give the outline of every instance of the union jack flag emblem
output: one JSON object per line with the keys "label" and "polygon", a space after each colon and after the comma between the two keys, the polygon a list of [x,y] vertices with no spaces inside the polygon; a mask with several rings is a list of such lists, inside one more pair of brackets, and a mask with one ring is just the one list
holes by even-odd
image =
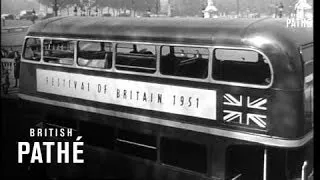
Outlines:
{"label": "union jack flag emblem", "polygon": [[250,97],[248,95],[247,100],[247,104],[248,108],[252,108],[257,109],[265,110],[267,109],[265,105],[266,105],[267,101],[267,99],[265,98],[260,98],[250,101]]}
{"label": "union jack flag emblem", "polygon": [[[267,117],[265,114],[265,110],[267,110],[267,100],[266,98],[258,97],[254,97],[239,95],[233,95],[226,93],[223,97],[224,110],[223,111],[223,121],[229,123],[231,122],[243,125],[253,126],[257,126],[260,128],[266,128],[267,125],[266,120],[267,122]],[[249,112],[254,110],[256,108],[255,112]],[[242,122],[244,118],[245,122]],[[247,101],[243,101],[243,99],[245,100]],[[258,114],[257,112],[258,109]]]}
{"label": "union jack flag emblem", "polygon": [[227,122],[236,121],[240,124],[242,124],[242,114],[241,112],[226,110],[222,111],[227,114],[223,117],[223,120]]}
{"label": "union jack flag emblem", "polygon": [[242,106],[242,98],[241,94],[239,97],[232,96],[231,94],[225,94],[224,97],[225,101],[222,103],[226,105],[237,106]]}
{"label": "union jack flag emblem", "polygon": [[265,115],[255,114],[248,113],[247,115],[246,124],[249,125],[250,125],[250,122],[252,122],[256,125],[257,125],[261,128],[266,128],[266,117]]}

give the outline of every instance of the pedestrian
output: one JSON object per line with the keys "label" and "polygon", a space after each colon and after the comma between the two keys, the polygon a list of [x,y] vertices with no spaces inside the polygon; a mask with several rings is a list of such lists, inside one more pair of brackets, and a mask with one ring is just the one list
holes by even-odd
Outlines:
{"label": "pedestrian", "polygon": [[283,11],[284,7],[282,1],[278,7],[279,18],[282,18],[283,15]]}
{"label": "pedestrian", "polygon": [[15,52],[14,63],[15,61],[14,66],[14,70],[15,86],[13,87],[18,87],[18,83],[20,72],[20,59],[21,57],[18,51]]}
{"label": "pedestrian", "polygon": [[12,58],[13,60],[14,56],[14,52],[12,48],[13,47],[11,47],[8,52],[6,58]]}
{"label": "pedestrian", "polygon": [[78,6],[75,6],[74,9],[74,16],[77,16],[77,10],[78,12],[77,7]]}
{"label": "pedestrian", "polygon": [[35,23],[36,15],[34,8],[32,11],[32,15],[31,20],[33,24]]}
{"label": "pedestrian", "polygon": [[278,14],[278,4],[275,4],[274,7],[275,8],[274,17],[277,18]]}
{"label": "pedestrian", "polygon": [[6,58],[8,55],[8,51],[6,49],[2,48],[1,49],[1,58]]}
{"label": "pedestrian", "polygon": [[1,17],[2,22],[3,21],[2,25],[3,23],[3,27],[5,27],[5,17]]}
{"label": "pedestrian", "polygon": [[10,86],[9,75],[9,70],[7,69],[5,69],[3,75],[2,79],[3,77],[4,79],[4,84],[3,82],[2,87],[4,94],[8,94],[9,86]]}
{"label": "pedestrian", "polygon": [[86,8],[82,7],[81,12],[81,16],[85,16],[85,9]]}

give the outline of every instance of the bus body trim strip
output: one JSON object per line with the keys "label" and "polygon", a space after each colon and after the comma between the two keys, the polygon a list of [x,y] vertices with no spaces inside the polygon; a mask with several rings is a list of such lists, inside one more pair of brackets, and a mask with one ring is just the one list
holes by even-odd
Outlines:
{"label": "bus body trim strip", "polygon": [[270,146],[281,147],[286,147],[291,148],[298,147],[302,146],[308,142],[313,139],[313,129],[309,132],[303,137],[300,139],[291,140],[285,139],[281,139],[278,137],[274,137],[266,135],[259,134],[259,135],[252,133],[247,133],[216,128],[179,122],[163,119],[157,118],[153,118],[145,116],[128,113],[109,110],[83,105],[73,103],[57,101],[19,93],[18,96],[22,99],[45,104],[62,107],[99,114],[108,115],[116,117],[121,118],[160,125],[181,129],[194,131],[197,132],[225,137],[257,143]]}

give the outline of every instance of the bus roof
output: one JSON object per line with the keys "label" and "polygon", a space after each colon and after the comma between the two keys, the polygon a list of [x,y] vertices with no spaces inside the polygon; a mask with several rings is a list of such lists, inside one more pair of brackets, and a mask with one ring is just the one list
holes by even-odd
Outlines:
{"label": "bus roof", "polygon": [[213,45],[245,45],[248,38],[254,35],[259,35],[267,37],[274,40],[278,43],[289,42],[299,46],[313,42],[313,28],[298,28],[286,27],[286,19],[263,18],[265,19],[242,19],[218,18],[214,19],[194,18],[145,18],[105,17],[92,17],[68,16],[66,17],[57,17],[44,20],[30,27],[27,35],[75,38],[110,40],[132,41],[141,42],[175,43],[190,44]]}
{"label": "bus roof", "polygon": [[299,48],[304,45],[310,45],[313,41],[313,28],[286,27],[286,19],[275,18],[251,19],[235,19],[219,18],[215,19],[193,18],[139,18],[117,17],[88,17],[70,16],[68,17],[56,17],[42,21],[30,27],[27,34],[29,36],[34,36],[56,38],[63,38],[114,41],[159,43],[162,44],[216,46],[250,48],[256,49],[265,54],[272,64],[274,77],[273,88],[282,89],[299,89],[303,88],[303,63]]}

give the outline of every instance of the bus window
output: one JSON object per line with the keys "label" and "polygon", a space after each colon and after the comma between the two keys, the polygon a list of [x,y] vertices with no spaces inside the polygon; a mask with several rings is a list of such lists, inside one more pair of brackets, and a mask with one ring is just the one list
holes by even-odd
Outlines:
{"label": "bus window", "polygon": [[41,55],[41,43],[40,39],[36,38],[28,38],[26,41],[24,50],[23,54],[23,58],[27,60],[40,61]]}
{"label": "bus window", "polygon": [[271,83],[271,72],[270,67],[266,58],[262,55],[257,52],[251,50],[233,49],[218,49],[220,48],[214,50],[213,61],[213,69],[212,75],[215,80],[218,80],[230,82],[234,82],[251,84],[262,85],[267,85]]}
{"label": "bus window", "polygon": [[116,61],[115,65],[117,69],[122,70],[138,72],[153,73],[156,71],[156,55],[155,46],[153,45],[135,44],[131,44],[119,43],[121,44],[117,44],[116,49],[117,53],[116,54]]}
{"label": "bus window", "polygon": [[169,75],[185,77],[196,78],[201,78],[203,79],[207,77],[208,72],[208,68],[209,50],[205,48],[191,47],[166,46],[161,46],[160,72],[165,75]]}
{"label": "bus window", "polygon": [[46,40],[48,39],[44,40],[44,60],[45,62],[61,64],[72,65],[74,60],[74,42],[69,40]]}
{"label": "bus window", "polygon": [[313,45],[313,44],[306,47],[302,48],[302,52],[303,60],[305,62],[315,59],[313,57],[314,54]]}
{"label": "bus window", "polygon": [[103,42],[97,42],[81,41],[78,43],[78,47],[77,62],[79,66],[89,67],[98,68],[105,68],[110,69],[112,65],[112,45],[111,43]]}

